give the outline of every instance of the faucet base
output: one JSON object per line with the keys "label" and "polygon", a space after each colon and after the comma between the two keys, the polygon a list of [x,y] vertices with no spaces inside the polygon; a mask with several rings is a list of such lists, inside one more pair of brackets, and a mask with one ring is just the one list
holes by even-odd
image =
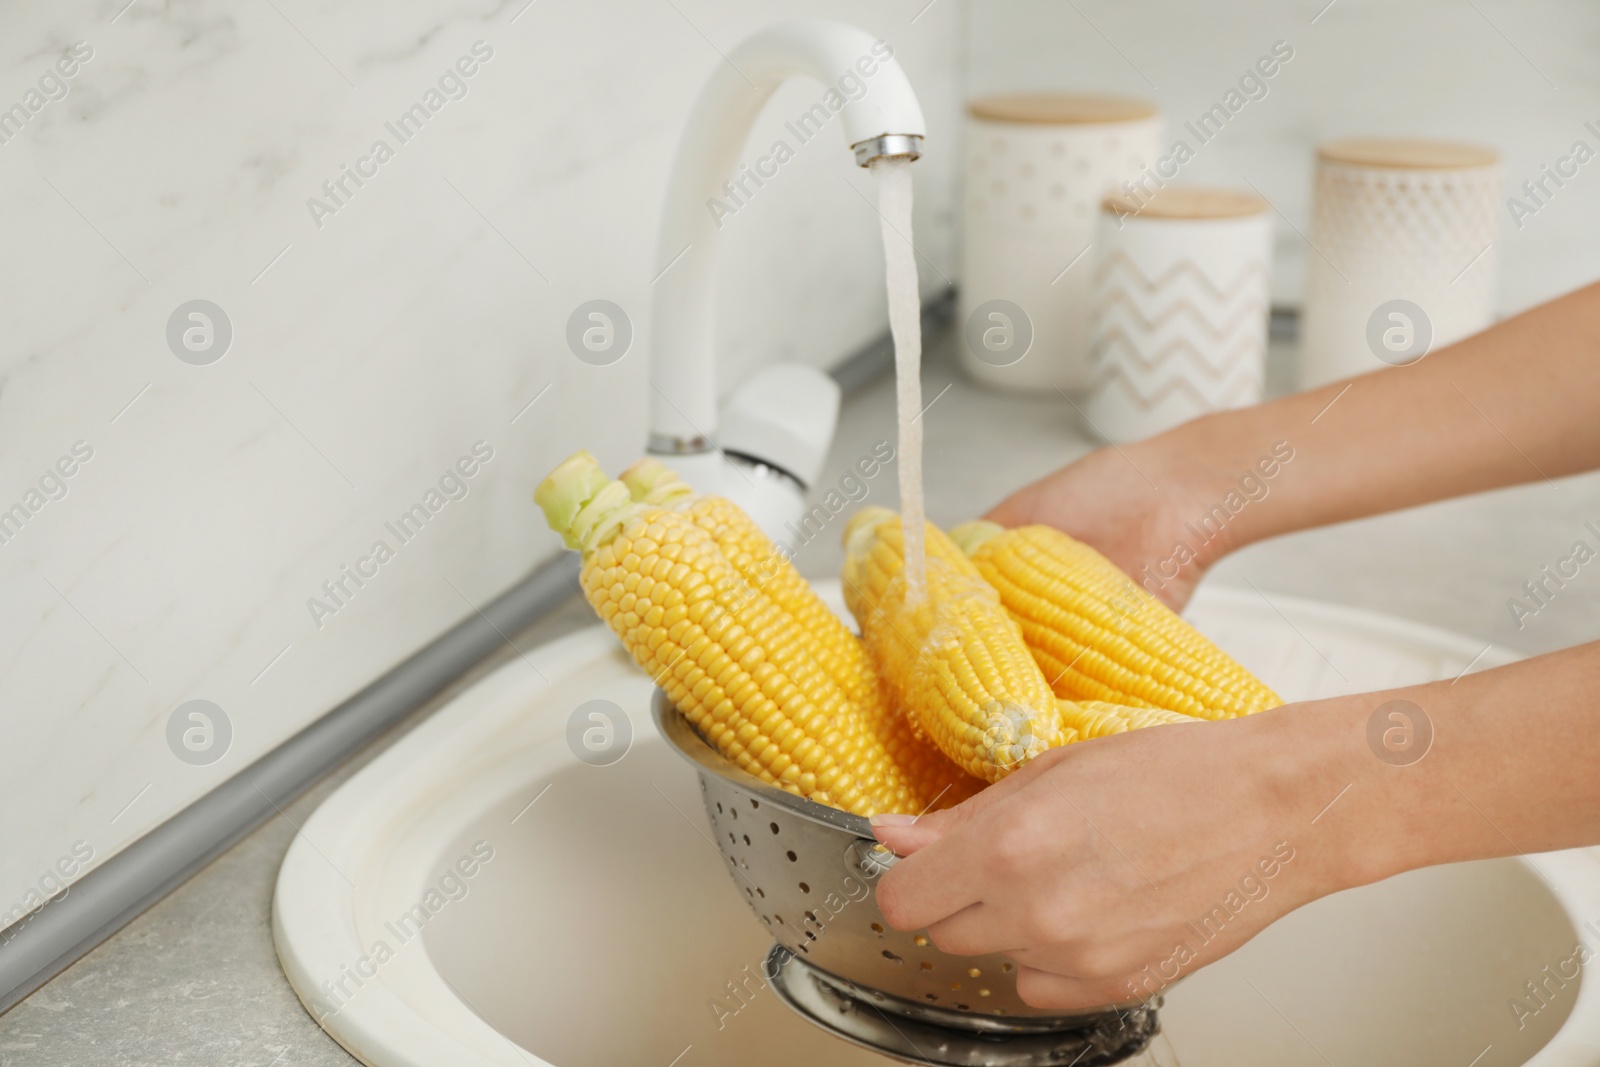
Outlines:
{"label": "faucet base", "polygon": [[668,454],[655,453],[697,492],[725,497],[743,509],[760,528],[776,541],[795,538],[796,532],[791,526],[801,520],[805,507],[805,490],[793,476],[764,462],[714,450],[700,453]]}
{"label": "faucet base", "polygon": [[698,434],[683,437],[655,432],[651,432],[645,450],[652,455],[672,456],[691,455],[716,451],[716,446],[709,438]]}

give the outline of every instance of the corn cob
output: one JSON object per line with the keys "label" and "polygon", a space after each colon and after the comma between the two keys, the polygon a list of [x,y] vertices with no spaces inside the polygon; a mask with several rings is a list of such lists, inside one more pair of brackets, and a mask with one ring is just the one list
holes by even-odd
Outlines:
{"label": "corn cob", "polygon": [[904,795],[884,799],[892,810],[916,814],[951,806],[975,794],[984,783],[955,765],[921,735],[914,722],[897,709],[879,681],[860,639],[851,633],[768,536],[736,505],[722,497],[695,494],[690,486],[658,460],[647,456],[623,472],[620,479],[628,486],[635,501],[678,509],[712,537],[721,551],[749,585],[768,595],[806,636],[816,661],[844,692],[871,733],[884,745],[908,788]]}
{"label": "corn cob", "polygon": [[635,500],[681,510],[711,536],[745,580],[775,600],[818,645],[819,662],[854,701],[877,694],[878,684],[858,640],[851,634],[768,537],[741,509],[722,497],[695,494],[690,486],[659,461],[647,457],[623,472],[620,478],[629,488]]}
{"label": "corn cob", "polygon": [[942,752],[969,773],[993,783],[1049,748],[1077,737],[1064,733],[1048,681],[1029,655],[1018,627],[1006,614],[995,591],[984,582],[975,567],[936,526],[926,526],[927,595],[917,603],[906,603],[903,544],[898,516],[884,508],[867,508],[853,516],[846,530],[845,598],[862,631],[864,641],[886,683]]}
{"label": "corn cob", "polygon": [[1058,699],[1057,705],[1063,727],[1075,732],[1079,740],[1089,740],[1151,726],[1204,721],[1193,717],[1157,708],[1137,708],[1092,701],[1074,701]]}
{"label": "corn cob", "polygon": [[954,528],[951,535],[996,590],[1058,697],[1164,710],[1205,719],[1231,718],[1277,707],[1280,697],[1096,551],[1053,528],[1039,525],[1008,529],[981,520]]}
{"label": "corn cob", "polygon": [[535,499],[565,543],[583,554],[580,581],[590,603],[633,656],[709,743],[747,772],[798,795],[866,816],[891,809],[897,790],[885,786],[899,777],[885,749],[861,726],[840,688],[816,665],[808,642],[770,598],[747,584],[706,533],[684,515],[667,508],[633,501],[626,484],[608,478],[591,455],[581,451],[559,465],[535,492]]}

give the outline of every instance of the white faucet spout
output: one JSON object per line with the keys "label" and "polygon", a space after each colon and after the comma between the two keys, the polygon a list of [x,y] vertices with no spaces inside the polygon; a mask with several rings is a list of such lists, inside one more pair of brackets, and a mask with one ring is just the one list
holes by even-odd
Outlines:
{"label": "white faucet spout", "polygon": [[771,176],[735,170],[742,145],[760,110],[778,86],[793,76],[807,76],[830,88],[812,112],[807,138],[836,116],[860,166],[882,156],[917,156],[925,130],[923,115],[906,76],[886,43],[855,27],[830,21],[804,20],[777,25],[745,40],[720,64],[698,97],[679,143],[665,203],[653,294],[650,452],[682,456],[714,449],[718,399],[713,333],[713,275],[722,216],[717,205],[730,202],[724,184],[739,181],[734,197],[745,197]]}

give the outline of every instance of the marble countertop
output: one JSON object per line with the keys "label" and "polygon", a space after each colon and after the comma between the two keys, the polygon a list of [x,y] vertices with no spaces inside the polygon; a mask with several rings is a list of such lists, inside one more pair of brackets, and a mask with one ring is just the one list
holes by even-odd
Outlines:
{"label": "marble countertop", "polygon": [[[0,1067],[71,1064],[81,1067],[149,1067],[190,1064],[260,1067],[341,1067],[355,1063],[306,1014],[278,968],[270,931],[271,894],[279,864],[298,827],[331,791],[415,724],[515,653],[510,647],[491,657],[175,891],[0,1019]],[[1355,605],[1419,621],[1533,654],[1600,637],[1600,571],[1583,570],[1519,625],[1507,603],[1545,566],[1570,553],[1575,540],[1596,541],[1583,524],[1600,520],[1600,474],[1526,486],[1279,539],[1246,550],[1219,565],[1212,581]],[[981,513],[1006,493],[1095,447],[1071,404],[1059,396],[1019,397],[980,390],[964,379],[953,363],[949,330],[931,345],[925,371],[927,493],[930,518],[948,524]],[[814,495],[821,502],[879,441],[894,441],[893,382],[885,375],[847,400],[837,438]],[[810,576],[837,574],[842,523],[831,520],[797,550],[796,563]],[[593,621],[586,606],[577,598],[512,639],[523,649]],[[896,505],[892,466],[862,481],[866,502]],[[1290,352],[1275,345],[1268,383],[1281,385]]]}

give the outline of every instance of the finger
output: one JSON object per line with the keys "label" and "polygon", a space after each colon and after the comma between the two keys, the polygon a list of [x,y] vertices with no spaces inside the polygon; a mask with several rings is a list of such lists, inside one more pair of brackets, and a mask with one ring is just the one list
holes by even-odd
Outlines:
{"label": "finger", "polygon": [[937,862],[939,853],[948,849],[949,839],[932,842],[896,863],[880,880],[876,892],[876,899],[880,909],[891,926],[906,931],[924,929],[980,900],[980,882],[973,871],[958,872],[954,878],[946,875],[944,865]]}
{"label": "finger", "polygon": [[1021,942],[1007,936],[1004,931],[1008,925],[999,921],[999,908],[983,901],[969,906],[927,928],[928,935],[940,950],[955,955],[982,955],[992,953],[1009,953],[1018,948]]}
{"label": "finger", "polygon": [[[943,837],[951,827],[953,820],[927,821],[915,821],[914,816],[874,816],[873,831],[877,840],[890,848],[897,856],[908,857]],[[913,820],[903,824],[879,822],[880,818]]]}
{"label": "finger", "polygon": [[949,808],[914,816],[899,814],[879,814],[870,819],[876,838],[901,856],[908,856],[929,844],[946,836],[1009,795],[1016,787],[1017,775],[1012,775],[998,783],[987,787],[962,803]]}
{"label": "finger", "polygon": [[913,853],[905,856],[888,873],[878,889],[878,902],[892,925],[901,930],[926,928],[983,899],[994,884],[994,868],[991,843],[1006,820],[1009,803],[1027,786],[1021,779],[1031,778],[1027,768],[985,791],[996,795],[964,816],[935,840],[925,842]]}
{"label": "finger", "polygon": [[951,812],[972,805],[966,814],[934,841],[924,842],[915,852],[901,860],[879,886],[879,902],[890,922],[899,929],[918,929],[933,924],[982,899],[994,880],[992,843],[1006,822],[1006,811],[1049,767],[1070,756],[1070,747],[1048,751]]}
{"label": "finger", "polygon": [[1056,974],[1019,964],[1017,976],[1018,996],[1031,1007],[1065,1012],[1103,1010],[1128,1003],[1127,981],[1120,979],[1086,979]]}
{"label": "finger", "polygon": [[907,857],[945,836],[970,819],[971,813],[963,810],[964,804],[952,808],[916,816],[901,814],[883,814],[871,816],[870,822],[876,839],[891,848],[897,856]]}
{"label": "finger", "polygon": [[1009,528],[1027,523],[1029,516],[1026,508],[1020,505],[1018,501],[1018,494],[1014,494],[1002,501],[982,517],[986,520],[991,521]]}

